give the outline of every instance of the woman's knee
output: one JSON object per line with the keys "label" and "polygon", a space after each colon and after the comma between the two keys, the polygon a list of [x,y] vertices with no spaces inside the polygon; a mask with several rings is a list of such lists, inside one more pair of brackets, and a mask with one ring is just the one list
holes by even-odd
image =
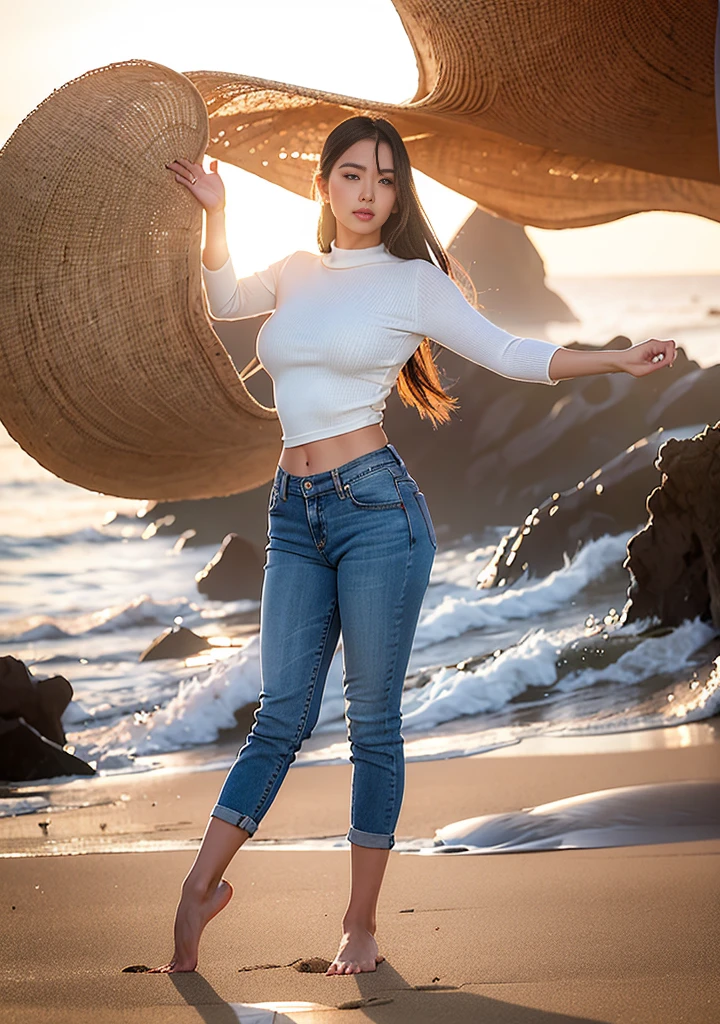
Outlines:
{"label": "woman's knee", "polygon": [[396,753],[403,748],[404,740],[401,731],[401,719],[395,720],[383,724],[379,722],[371,722],[364,719],[357,720],[352,718],[351,713],[348,713],[348,738],[352,746],[375,750],[385,750]]}
{"label": "woman's knee", "polygon": [[262,702],[255,713],[253,726],[247,739],[254,737],[256,741],[264,742],[284,750],[299,750],[303,737],[304,729],[298,721],[289,719],[279,713],[271,702]]}

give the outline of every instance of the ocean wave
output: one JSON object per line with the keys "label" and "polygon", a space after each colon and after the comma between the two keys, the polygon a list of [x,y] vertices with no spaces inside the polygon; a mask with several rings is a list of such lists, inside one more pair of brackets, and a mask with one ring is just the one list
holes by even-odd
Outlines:
{"label": "ocean wave", "polygon": [[467,593],[446,593],[434,608],[420,618],[415,641],[416,649],[457,637],[471,630],[501,626],[513,621],[537,617],[564,606],[592,582],[601,578],[609,571],[619,568],[626,555],[626,546],[633,533],[627,532],[619,535],[605,535],[584,545],[571,561],[566,555],[564,566],[542,579],[500,590],[485,590],[469,589]]}
{"label": "ocean wave", "polygon": [[[32,641],[114,633],[139,626],[160,625],[167,629],[176,616],[186,617],[195,615],[201,619],[205,610],[201,604],[184,597],[167,600],[156,600],[146,593],[129,601],[94,611],[63,616],[31,615],[23,619],[4,623],[0,632],[0,644],[17,644]],[[234,601],[230,610],[234,612],[249,611],[257,608],[259,602],[252,600]]]}

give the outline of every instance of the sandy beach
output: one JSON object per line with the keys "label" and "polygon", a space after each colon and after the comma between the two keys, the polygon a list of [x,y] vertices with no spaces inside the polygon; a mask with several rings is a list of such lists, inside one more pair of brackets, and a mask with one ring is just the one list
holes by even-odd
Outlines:
{"label": "sandy beach", "polygon": [[[81,809],[22,815],[0,821],[3,956],[1,974],[3,1021],[19,1022],[291,1021],[488,1021],[518,1024],[554,1020],[707,1024],[720,1018],[720,840],[594,849],[456,857],[391,856],[379,906],[378,943],[386,959],[374,973],[328,978],[322,973],[336,952],[349,879],[348,852],[281,851],[247,843],[225,873],[236,889],[232,903],[205,931],[197,973],[145,976],[122,968],[163,963],[171,954],[172,924],[180,882],[191,863],[224,771],[171,772],[67,783]],[[651,782],[720,778],[718,725],[712,720],[688,727],[514,746],[472,757],[410,763],[397,838],[432,837],[436,828],[460,818],[513,810],[599,789]],[[343,835],[346,830],[351,765],[293,767],[256,838],[267,841]],[[59,855],[74,848],[134,851]]]}

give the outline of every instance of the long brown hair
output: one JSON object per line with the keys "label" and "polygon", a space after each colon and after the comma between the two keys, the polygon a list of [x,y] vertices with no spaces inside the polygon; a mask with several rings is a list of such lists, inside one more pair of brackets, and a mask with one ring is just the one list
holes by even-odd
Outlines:
{"label": "long brown hair", "polygon": [[[405,259],[424,259],[431,263],[430,248],[439,267],[461,287],[460,280],[451,270],[451,263],[458,268],[473,296],[471,304],[476,305],[477,295],[471,279],[461,264],[447,253],[437,237],[420,202],[413,179],[410,161],[403,139],[391,122],[383,118],[359,115],[342,120],[328,135],[323,146],[316,173],[327,182],[333,167],[346,150],[356,142],[369,138],[375,139],[375,161],[379,173],[378,148],[381,141],[387,142],[392,149],[398,213],[391,213],[381,229],[381,240],[392,254]],[[458,406],[458,399],[445,391],[440,380],[431,345],[437,344],[426,336],[400,371],[397,381],[398,396],[406,406],[414,406],[422,417],[430,418],[434,426],[450,419],[450,412]],[[335,238],[336,220],[329,203],[322,204],[317,233],[317,242],[321,252],[330,253],[330,241]],[[314,181],[313,199],[322,198]]]}

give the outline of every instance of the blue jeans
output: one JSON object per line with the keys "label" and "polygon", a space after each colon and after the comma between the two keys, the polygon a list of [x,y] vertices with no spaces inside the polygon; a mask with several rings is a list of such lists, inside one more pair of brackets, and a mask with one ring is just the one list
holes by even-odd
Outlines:
{"label": "blue jeans", "polygon": [[261,691],[252,729],[229,771],[211,815],[255,833],[304,740],[311,735],[317,721],[326,678],[342,630],[343,686],[353,769],[349,841],[360,846],[392,849],[404,791],[404,761],[401,708],[403,686],[423,598],[427,588],[437,543],[426,500],[392,443],[328,471],[306,476],[290,475],[278,465],[269,499],[266,559],[261,597],[260,642]]}

